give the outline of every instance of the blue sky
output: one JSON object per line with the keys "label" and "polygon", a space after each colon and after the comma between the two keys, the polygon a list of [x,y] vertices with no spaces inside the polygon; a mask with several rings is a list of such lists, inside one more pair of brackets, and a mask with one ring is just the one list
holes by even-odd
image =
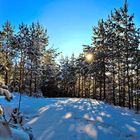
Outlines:
{"label": "blue sky", "polygon": [[[48,29],[49,41],[49,46],[53,46],[53,44],[55,48],[59,48],[59,51],[62,51],[64,55],[66,55],[70,56],[73,52],[77,55],[82,51],[82,45],[85,44],[91,44],[92,28],[92,27],[97,25],[98,20],[102,18],[106,19],[111,10],[115,9],[113,8],[118,8],[123,5],[123,0],[0,0],[0,26],[7,20],[9,20],[13,25],[17,27],[19,23],[23,22],[29,24],[31,24],[31,22],[39,21],[42,25]],[[140,0],[128,0],[129,8],[129,12],[131,13],[135,13],[135,22],[138,27],[140,27],[140,12],[139,8],[140,4]]]}

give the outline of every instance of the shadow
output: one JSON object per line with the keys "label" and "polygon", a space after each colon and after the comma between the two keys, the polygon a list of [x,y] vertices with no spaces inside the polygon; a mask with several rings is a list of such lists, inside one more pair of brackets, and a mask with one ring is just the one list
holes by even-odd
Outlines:
{"label": "shadow", "polygon": [[[21,111],[28,117],[27,124],[31,126],[36,140],[140,140],[140,115],[136,114],[132,111],[128,109],[123,108],[107,104],[103,102],[90,99],[76,98],[45,98],[47,99],[41,98],[27,98],[23,97],[21,104]],[[8,105],[15,105],[18,100],[18,96]]]}
{"label": "shadow", "polygon": [[69,140],[107,140],[109,139],[114,140],[131,139],[135,140],[140,139],[140,116],[132,111],[122,108],[103,103],[104,102],[94,100],[73,98],[74,99],[66,98],[56,98],[58,99],[52,98],[54,99],[48,99],[45,101],[50,102],[45,106],[41,107],[38,111],[38,116],[32,120],[28,122],[33,128],[33,132],[37,133],[35,134],[38,140],[64,140],[62,139]]}

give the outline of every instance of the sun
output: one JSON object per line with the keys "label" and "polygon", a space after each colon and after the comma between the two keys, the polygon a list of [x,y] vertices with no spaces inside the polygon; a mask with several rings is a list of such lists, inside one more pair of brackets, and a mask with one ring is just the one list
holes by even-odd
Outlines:
{"label": "sun", "polygon": [[87,53],[85,56],[86,61],[89,62],[93,61],[93,54],[91,53]]}

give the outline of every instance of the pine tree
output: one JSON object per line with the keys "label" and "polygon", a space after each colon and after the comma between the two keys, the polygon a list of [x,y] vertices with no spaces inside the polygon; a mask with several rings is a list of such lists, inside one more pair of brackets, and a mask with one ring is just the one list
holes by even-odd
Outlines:
{"label": "pine tree", "polygon": [[5,58],[5,60],[2,64],[4,68],[5,72],[4,77],[5,85],[8,85],[10,81],[9,80],[9,79],[11,75],[12,64],[12,60],[14,56],[14,54],[12,40],[14,36],[14,30],[10,22],[8,20],[3,26],[3,31],[5,34],[4,39],[2,45],[2,47],[0,49],[1,56]]}
{"label": "pine tree", "polygon": [[29,69],[28,75],[29,89],[29,94],[31,97],[33,93],[38,91],[37,90],[39,85],[39,82],[36,81],[40,81],[41,76],[40,76],[42,72],[41,65],[41,59],[44,53],[45,53],[46,47],[48,45],[48,41],[47,30],[42,27],[39,23],[32,23],[32,24],[29,28],[29,42],[27,48],[26,46],[27,51],[26,52],[27,54],[26,61],[29,62],[27,65]]}

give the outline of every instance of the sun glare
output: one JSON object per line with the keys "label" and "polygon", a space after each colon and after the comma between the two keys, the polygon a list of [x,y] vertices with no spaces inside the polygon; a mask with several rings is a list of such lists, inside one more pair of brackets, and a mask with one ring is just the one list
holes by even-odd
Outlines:
{"label": "sun glare", "polygon": [[85,56],[86,61],[91,62],[93,59],[93,54],[91,53],[87,53]]}

